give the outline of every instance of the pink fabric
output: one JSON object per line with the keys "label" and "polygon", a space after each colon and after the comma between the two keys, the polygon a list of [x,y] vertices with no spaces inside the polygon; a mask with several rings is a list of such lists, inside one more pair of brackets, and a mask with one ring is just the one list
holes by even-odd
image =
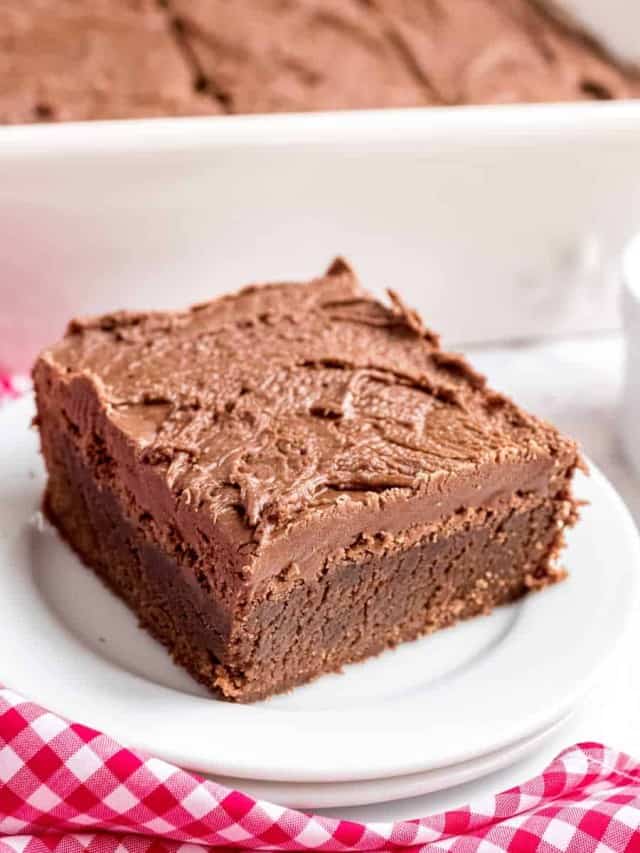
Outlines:
{"label": "pink fabric", "polygon": [[11,377],[7,375],[0,373],[0,403],[4,399],[17,397],[18,396],[20,383]]}
{"label": "pink fabric", "polygon": [[0,853],[82,853],[155,853],[159,851],[193,853],[212,847],[291,851],[453,851],[457,853],[512,851],[598,853],[640,850],[640,765],[626,756],[595,743],[580,744],[562,753],[541,775],[517,787],[462,808],[426,818],[390,823],[365,824],[311,815],[265,802],[205,780],[163,761],[126,749],[109,737],[86,726],[67,721],[7,689],[0,689]]}
{"label": "pink fabric", "polygon": [[[462,808],[429,817],[392,823],[365,824],[311,815],[265,802],[215,784],[160,760],[126,749],[108,736],[83,725],[67,721],[6,688],[0,687],[0,853],[199,853],[213,847],[290,851],[446,851],[457,853],[534,853],[602,853],[640,850],[640,764],[625,755],[596,743],[582,743],[563,752],[537,777],[517,787]],[[16,396],[24,385],[0,376],[0,397]]]}

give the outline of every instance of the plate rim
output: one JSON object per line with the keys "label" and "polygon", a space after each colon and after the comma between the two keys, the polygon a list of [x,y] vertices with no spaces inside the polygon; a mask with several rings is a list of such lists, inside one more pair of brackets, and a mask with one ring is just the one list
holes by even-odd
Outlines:
{"label": "plate rim", "polygon": [[436,767],[414,773],[378,778],[329,782],[287,782],[272,780],[257,780],[209,775],[210,780],[236,790],[242,786],[254,798],[276,802],[287,807],[298,809],[315,809],[349,808],[393,802],[426,795],[472,782],[524,759],[531,755],[536,748],[542,746],[565,729],[575,716],[575,708],[549,726],[502,748],[458,764]]}
{"label": "plate rim", "polygon": [[[598,658],[582,671],[579,681],[567,686],[562,697],[548,698],[524,723],[505,720],[501,737],[469,747],[469,743],[434,751],[434,740],[425,731],[424,708],[375,710],[364,715],[362,709],[300,712],[276,709],[268,712],[269,726],[265,726],[265,712],[259,705],[239,706],[202,699],[154,684],[97,658],[109,686],[119,683],[134,696],[141,694],[160,701],[164,712],[184,714],[177,726],[173,724],[174,741],[166,746],[158,743],[159,732],[166,738],[167,728],[140,725],[132,734],[131,719],[124,719],[122,713],[112,715],[95,706],[100,697],[88,700],[77,683],[68,692],[82,708],[92,707],[95,713],[78,715],[83,722],[102,729],[118,740],[183,767],[219,775],[286,782],[338,782],[402,776],[472,760],[544,728],[560,718],[584,695],[625,634],[638,596],[638,571],[617,569],[626,584],[621,613],[607,625],[606,648],[597,647]],[[46,683],[48,672],[39,671],[40,681],[34,684],[26,666],[18,667],[7,654],[0,663],[0,680],[15,690],[65,716],[76,717],[71,697],[65,700],[58,685]],[[640,538],[632,517],[618,493],[594,464],[589,462],[595,492],[615,515],[627,553],[629,566],[640,567]],[[205,736],[224,726],[234,739],[233,748],[221,747],[216,757],[204,753],[208,747],[180,744],[177,730],[193,724],[197,719]],[[29,395],[0,409],[0,431],[23,426],[30,421],[33,405]],[[18,523],[22,530],[0,539],[0,589],[9,575],[3,564],[13,544],[19,559],[20,533],[28,529],[23,518]],[[371,751],[371,739],[385,738],[382,750]],[[529,598],[521,605],[523,613],[533,613]],[[9,630],[5,619],[0,618],[0,637]],[[22,451],[32,454],[36,439],[31,432],[31,452],[26,443]],[[206,705],[207,728],[203,729],[202,713]],[[5,498],[0,483],[0,509]],[[15,583],[25,582],[18,572]],[[65,632],[66,627],[58,623],[58,631]],[[29,590],[26,586],[21,593],[28,596]],[[113,708],[122,711],[114,699]],[[309,760],[310,749],[315,758]]]}

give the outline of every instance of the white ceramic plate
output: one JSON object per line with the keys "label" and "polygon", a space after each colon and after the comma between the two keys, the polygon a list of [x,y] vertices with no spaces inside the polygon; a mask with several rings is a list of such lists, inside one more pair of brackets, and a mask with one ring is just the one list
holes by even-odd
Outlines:
{"label": "white ceramic plate", "polygon": [[239,788],[258,799],[274,802],[292,808],[317,810],[338,807],[342,808],[380,803],[415,797],[450,788],[475,780],[508,766],[528,756],[549,739],[563,731],[574,714],[569,714],[542,731],[501,749],[468,761],[449,766],[416,773],[379,779],[335,782],[283,782],[263,781],[221,776],[210,776],[213,780],[233,789]]}
{"label": "white ceramic plate", "polygon": [[188,767],[221,775],[267,780],[317,782],[371,779],[421,772],[478,758],[544,729],[569,711],[620,638],[635,598],[640,560],[639,538],[625,506],[596,469],[590,478],[578,477],[579,495],[591,502],[580,525],[571,533],[566,561],[572,575],[566,582],[494,613],[408,645],[281,697],[251,706],[230,705],[206,697],[186,674],[172,665],[163,649],[138,629],[132,615],[81,565],[54,533],[33,523],[43,486],[43,472],[34,431],[29,429],[34,404],[27,398],[0,411],[0,443],[4,450],[0,478],[0,681],[63,714],[105,730],[124,742]]}

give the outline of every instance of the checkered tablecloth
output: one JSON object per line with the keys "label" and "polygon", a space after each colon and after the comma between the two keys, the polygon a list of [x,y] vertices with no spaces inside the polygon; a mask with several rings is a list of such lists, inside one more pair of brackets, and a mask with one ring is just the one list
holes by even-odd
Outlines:
{"label": "checkered tablecloth", "polygon": [[[88,726],[68,721],[0,686],[0,853],[204,853],[209,848],[294,851],[409,851],[469,853],[559,853],[640,852],[640,762],[597,743],[581,743],[563,752],[537,777],[514,788],[442,814],[400,822],[361,823],[310,815],[255,799],[239,791],[210,782],[156,758],[141,755]],[[18,395],[25,385],[0,376],[0,398]]]}
{"label": "checkered tablecloth", "polygon": [[598,744],[580,744],[562,753],[540,776],[513,789],[453,811],[409,821],[367,824],[309,815],[269,803],[205,780],[156,758],[145,757],[85,725],[71,723],[6,689],[0,689],[0,852],[5,853],[83,853],[171,853],[195,853],[208,847],[293,851],[442,851],[495,853],[499,851],[601,853],[608,851],[640,851],[640,763]]}

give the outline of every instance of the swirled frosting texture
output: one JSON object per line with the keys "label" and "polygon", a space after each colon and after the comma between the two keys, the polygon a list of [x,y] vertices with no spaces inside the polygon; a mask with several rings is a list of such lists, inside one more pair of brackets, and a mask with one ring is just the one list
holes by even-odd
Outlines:
{"label": "swirled frosting texture", "polygon": [[548,488],[556,468],[561,475],[578,458],[574,444],[490,389],[461,357],[442,351],[436,337],[393,291],[385,305],[364,291],[345,262],[337,260],[323,277],[306,284],[278,284],[252,287],[180,313],[118,314],[72,322],[65,339],[42,357],[64,374],[66,383],[90,383],[110,422],[134,448],[138,464],[154,469],[178,504],[231,534],[239,552],[252,559],[268,553],[271,568],[302,560],[319,544],[346,547],[363,529],[397,531],[444,517],[457,509],[493,500],[507,500],[515,492]]}
{"label": "swirled frosting texture", "polygon": [[167,0],[2,0],[0,7],[0,123],[12,123],[157,116],[203,115],[522,102],[562,101],[640,97],[640,72],[623,67],[594,44],[535,0]]}
{"label": "swirled frosting texture", "polygon": [[166,0],[206,89],[218,96],[223,109],[232,112],[270,112],[372,107],[508,103],[639,97],[640,74],[620,66],[595,44],[550,13],[552,4],[528,0],[233,0]]}

